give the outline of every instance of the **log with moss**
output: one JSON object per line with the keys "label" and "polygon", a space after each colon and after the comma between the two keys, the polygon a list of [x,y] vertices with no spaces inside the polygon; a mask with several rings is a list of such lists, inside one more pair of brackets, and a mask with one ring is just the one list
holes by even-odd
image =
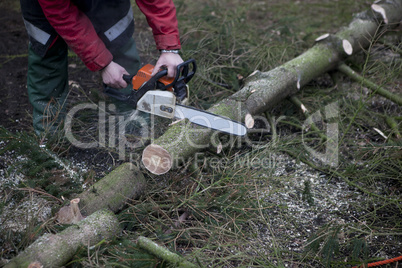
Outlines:
{"label": "log with moss", "polygon": [[[402,18],[402,0],[388,0],[386,1],[376,1],[369,10],[355,15],[351,23],[335,34],[325,34],[316,39],[316,44],[311,48],[296,58],[268,72],[256,71],[247,78],[241,90],[211,107],[208,111],[245,123],[247,127],[253,127],[253,115],[258,115],[272,108],[285,98],[294,94],[313,79],[335,68],[347,57],[354,54],[363,49],[368,48],[376,36],[381,34],[389,28],[397,26]],[[196,126],[185,120],[173,125],[160,137],[143,150],[142,162],[149,171],[155,174],[161,174],[165,173],[182,162],[193,156],[196,152],[214,145],[218,145],[216,132]]]}
{"label": "log with moss", "polygon": [[109,210],[101,210],[92,214],[86,218],[69,227],[57,234],[46,234],[42,236],[16,257],[12,259],[9,263],[5,265],[6,268],[23,267],[61,267],[69,261],[80,247],[89,247],[95,245],[104,239],[112,239],[120,233],[120,226],[117,217]]}
{"label": "log with moss", "polygon": [[[76,251],[81,246],[91,246],[99,242],[103,239],[110,239],[117,235],[120,231],[119,223],[114,215],[117,212],[125,205],[128,200],[138,198],[145,190],[146,184],[144,176],[137,167],[130,163],[124,163],[96,183],[87,190],[71,201],[69,205],[61,208],[56,216],[59,223],[64,224],[75,224],[58,234],[46,234],[38,239],[23,252],[13,259],[6,267],[42,267],[60,267],[70,260]],[[85,219],[81,214],[87,216]]]}
{"label": "log with moss", "polygon": [[128,163],[124,163],[93,185],[87,190],[78,196],[80,200],[79,206],[82,214],[85,216],[90,214],[98,210],[106,208],[116,213],[125,205],[128,200],[135,199],[139,197],[145,190],[146,186],[146,182],[144,176],[135,165]]}

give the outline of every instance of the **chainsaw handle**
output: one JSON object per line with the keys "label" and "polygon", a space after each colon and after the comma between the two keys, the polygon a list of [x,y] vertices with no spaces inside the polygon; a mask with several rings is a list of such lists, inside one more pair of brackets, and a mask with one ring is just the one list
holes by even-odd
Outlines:
{"label": "chainsaw handle", "polygon": [[[197,68],[196,63],[194,59],[190,59],[178,65],[177,68],[176,76],[177,80],[174,82],[179,82],[183,80],[186,84],[191,80],[195,73]],[[191,63],[191,72],[189,67],[190,66]]]}
{"label": "chainsaw handle", "polygon": [[[148,83],[152,85],[152,84],[156,84],[157,81],[161,78],[167,75],[167,70],[162,70],[157,73],[149,80],[146,82]],[[129,84],[132,84],[133,77],[136,75],[128,75],[124,74],[122,77],[124,81],[125,81]]]}
{"label": "chainsaw handle", "polygon": [[[161,90],[165,90],[176,85],[176,83],[183,81],[187,84],[190,81],[194,75],[196,71],[196,63],[194,59],[190,59],[176,66],[176,74],[175,78],[171,84],[165,85],[160,88]],[[158,78],[157,80],[166,75],[167,75],[167,71],[168,70],[163,70],[161,71],[154,76],[156,76],[160,73],[165,71],[166,73]],[[190,64],[191,66],[191,72],[190,69]]]}
{"label": "chainsaw handle", "polygon": [[109,96],[121,101],[127,101],[127,95],[116,89],[108,86],[105,83],[104,86],[104,93]]}
{"label": "chainsaw handle", "polygon": [[[147,81],[147,84],[152,86],[153,88],[151,89],[155,89],[157,83],[159,79],[167,75],[168,73],[167,69],[164,69],[158,72]],[[164,86],[159,89],[164,90],[168,88],[167,86]]]}
{"label": "chainsaw handle", "polygon": [[131,84],[132,82],[132,78],[133,80],[134,75],[130,75],[124,74],[122,78],[123,78],[123,79],[127,84]]}
{"label": "chainsaw handle", "polygon": [[[165,90],[171,87],[175,87],[173,86],[178,82],[184,81],[186,84],[191,80],[195,73],[197,68],[196,64],[194,59],[190,59],[176,66],[176,75],[172,83],[165,85],[161,83],[163,85],[159,85],[161,90]],[[165,69],[163,69],[150,78],[147,82],[148,85],[156,86],[157,81],[168,74],[168,71]],[[122,78],[125,81],[129,84],[132,84],[132,80],[135,75],[128,75],[124,74]],[[190,64],[191,66],[191,72],[190,69]]]}
{"label": "chainsaw handle", "polygon": [[133,92],[132,92],[129,94],[125,94],[119,90],[114,88],[112,88],[104,84],[104,93],[108,96],[120,101],[127,103],[133,107],[133,109],[136,109],[138,100],[140,99],[145,92],[142,92],[142,95],[137,94]]}

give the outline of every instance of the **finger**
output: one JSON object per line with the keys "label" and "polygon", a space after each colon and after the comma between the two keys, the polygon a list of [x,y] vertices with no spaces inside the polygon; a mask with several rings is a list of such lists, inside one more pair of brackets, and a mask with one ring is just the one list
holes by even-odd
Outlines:
{"label": "finger", "polygon": [[115,82],[117,83],[112,83],[109,85],[113,88],[117,89],[121,89],[121,85],[120,87],[119,83]]}
{"label": "finger", "polygon": [[154,76],[160,69],[162,65],[158,64],[156,65],[155,66],[151,74],[151,76]]}
{"label": "finger", "polygon": [[168,72],[167,77],[171,78],[175,77],[176,73],[176,69],[172,66],[170,66],[167,68]]}
{"label": "finger", "polygon": [[118,82],[122,89],[123,88],[124,88],[128,86],[128,83],[123,79],[123,75],[129,75],[129,74],[126,69],[123,68],[121,75],[119,78]]}
{"label": "finger", "polygon": [[122,88],[120,89],[125,88],[127,87],[127,83],[121,78],[118,82],[118,83],[120,87],[118,88]]}
{"label": "finger", "polygon": [[128,85],[127,84],[124,80],[120,81],[121,80],[117,80],[112,83],[109,83],[108,85],[113,88],[120,89],[124,88]]}

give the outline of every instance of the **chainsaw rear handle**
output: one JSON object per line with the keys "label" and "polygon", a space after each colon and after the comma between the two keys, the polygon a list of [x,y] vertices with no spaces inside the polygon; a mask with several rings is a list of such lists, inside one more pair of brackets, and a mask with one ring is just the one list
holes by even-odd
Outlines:
{"label": "chainsaw rear handle", "polygon": [[134,75],[128,75],[124,74],[122,78],[123,78],[123,79],[127,84],[131,84],[132,82],[132,78],[133,80]]}

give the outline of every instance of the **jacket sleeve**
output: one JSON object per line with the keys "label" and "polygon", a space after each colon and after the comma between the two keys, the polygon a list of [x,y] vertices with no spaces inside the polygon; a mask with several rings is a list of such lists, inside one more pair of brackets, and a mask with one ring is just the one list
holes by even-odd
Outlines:
{"label": "jacket sleeve", "polygon": [[52,26],[57,32],[66,42],[71,49],[77,54],[88,68],[92,71],[97,71],[105,67],[112,61],[113,57],[110,51],[106,47],[102,40],[98,36],[89,18],[82,12],[69,0],[38,0],[47,19]]}
{"label": "jacket sleeve", "polygon": [[148,24],[152,29],[157,49],[180,49],[181,47],[179,37],[178,23],[176,15],[176,10],[172,0],[135,0],[138,6],[142,13],[146,16]]}

